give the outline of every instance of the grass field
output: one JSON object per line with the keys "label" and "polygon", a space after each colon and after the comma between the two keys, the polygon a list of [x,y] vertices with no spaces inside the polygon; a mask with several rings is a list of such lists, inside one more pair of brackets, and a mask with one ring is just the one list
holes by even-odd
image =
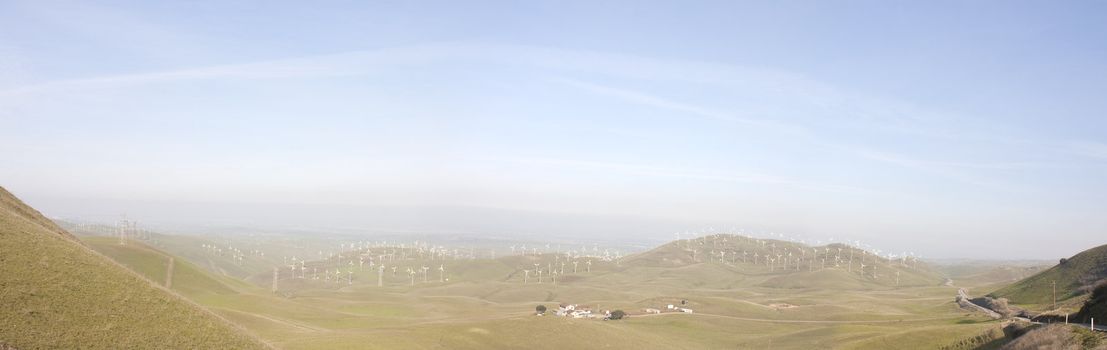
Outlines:
{"label": "grass field", "polygon": [[[37,212],[0,187],[0,306],[0,344],[20,349],[56,348],[61,349],[92,348],[114,349],[127,348],[268,348],[265,344],[246,331],[131,272],[107,258],[94,252]],[[135,267],[145,270],[158,270],[158,264],[130,254],[119,254],[119,258],[133,260]],[[210,289],[211,285],[197,285],[197,288]]]}
{"label": "grass field", "polygon": [[[838,267],[800,263],[788,269],[732,260],[691,259],[684,250],[672,244],[614,262],[592,257],[591,272],[578,260],[578,272],[572,273],[572,259],[553,253],[485,259],[426,259],[413,254],[406,259],[385,261],[384,286],[376,286],[378,269],[351,264],[350,254],[340,263],[336,257],[305,262],[302,268],[279,267],[279,293],[271,293],[272,267],[239,279],[202,254],[188,259],[177,257],[172,289],[285,349],[376,348],[663,348],[686,349],[721,348],[794,348],[798,349],[937,348],[1000,326],[997,322],[960,310],[952,301],[957,288],[943,285],[938,274],[897,261],[864,260],[867,266],[878,265],[878,279],[845,266],[846,257]],[[113,238],[85,237],[87,244],[155,281],[165,280],[166,262],[173,254],[137,241],[121,247]],[[625,309],[631,316],[625,320],[608,321],[532,315],[540,303],[552,309],[561,303],[586,305],[595,309]],[[540,285],[533,272],[525,285],[523,269],[533,269],[535,263],[558,271],[564,261],[568,265],[556,284],[546,276]],[[684,301],[695,313],[644,314],[644,308],[661,308]],[[338,281],[311,277],[340,270]],[[201,242],[198,238],[179,237],[175,240]],[[414,284],[407,268],[415,268]],[[900,287],[893,280],[898,270]],[[424,276],[422,266],[432,267]]]}
{"label": "grass field", "polygon": [[1064,261],[1034,275],[996,290],[990,295],[1007,298],[1018,306],[1037,311],[1045,311],[1053,308],[1054,286],[1056,286],[1056,296],[1059,309],[1066,312],[1075,312],[1081,306],[1094,285],[1099,281],[1107,278],[1107,244],[1083,251]]}

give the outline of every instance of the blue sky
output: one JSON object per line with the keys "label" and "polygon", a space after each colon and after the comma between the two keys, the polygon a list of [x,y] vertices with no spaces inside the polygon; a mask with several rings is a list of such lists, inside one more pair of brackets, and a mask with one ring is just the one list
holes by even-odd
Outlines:
{"label": "blue sky", "polygon": [[[50,214],[78,216],[141,210],[122,204],[105,209],[88,203],[188,202],[193,203],[303,203],[322,206],[461,206],[610,216],[612,221],[664,220],[696,230],[708,225],[730,225],[821,240],[848,237],[893,251],[911,250],[927,256],[983,256],[1055,258],[1106,242],[1107,108],[1107,27],[1099,17],[1107,5],[1095,2],[744,2],[474,2],[198,3],[2,1],[0,15],[0,183]],[[610,234],[670,238],[672,226]],[[484,229],[501,232],[493,219]],[[297,220],[318,225],[310,215]]]}

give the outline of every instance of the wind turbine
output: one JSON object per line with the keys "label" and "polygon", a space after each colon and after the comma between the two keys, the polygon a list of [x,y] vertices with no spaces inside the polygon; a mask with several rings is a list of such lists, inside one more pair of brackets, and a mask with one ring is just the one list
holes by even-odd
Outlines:
{"label": "wind turbine", "polygon": [[424,266],[422,268],[424,276],[424,283],[427,283],[428,281],[427,273],[430,267]]}
{"label": "wind turbine", "polygon": [[378,287],[384,286],[383,285],[383,274],[386,267],[385,265],[381,264],[378,269]]}
{"label": "wind turbine", "polygon": [[443,263],[439,268],[440,274],[440,283],[443,282],[444,282],[444,274],[445,270],[444,265]]}

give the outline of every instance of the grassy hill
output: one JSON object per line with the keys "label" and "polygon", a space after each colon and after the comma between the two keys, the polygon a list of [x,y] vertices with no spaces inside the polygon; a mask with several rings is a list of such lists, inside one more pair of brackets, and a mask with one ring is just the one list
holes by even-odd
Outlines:
{"label": "grassy hill", "polygon": [[147,245],[141,242],[131,241],[124,245],[119,245],[117,239],[112,237],[82,237],[83,241],[91,248],[155,282],[167,281],[169,259],[173,257],[174,265],[171,287],[172,290],[190,298],[195,298],[208,294],[236,294],[236,288],[246,287],[246,283],[240,280],[219,276],[207,271],[184,259],[178,258],[156,248]]}
{"label": "grassy hill", "polygon": [[913,260],[888,259],[857,248],[839,244],[814,247],[795,242],[761,239],[732,235],[713,235],[689,240],[671,242],[651,250],[624,258],[619,262],[623,269],[656,268],[660,273],[684,275],[692,287],[712,286],[718,288],[731,288],[737,286],[757,286],[773,288],[854,290],[880,288],[939,285],[943,279],[926,265]]}
{"label": "grassy hill", "polygon": [[1038,261],[1034,260],[1014,261],[967,260],[949,260],[941,261],[934,265],[935,270],[952,280],[954,285],[974,290],[978,289],[987,292],[996,290],[1045,270],[1052,265],[1053,261]]}
{"label": "grassy hill", "polygon": [[55,224],[0,187],[0,306],[0,343],[19,349],[54,348],[268,348],[268,346],[229,322],[178,296],[91,250]]}
{"label": "grassy hill", "polygon": [[1052,283],[1056,281],[1057,297],[1059,303],[1088,294],[1097,281],[1107,278],[1107,244],[1081,252],[1046,270],[991,293],[990,296],[1007,298],[1013,303],[1029,306],[1052,307],[1053,290]]}

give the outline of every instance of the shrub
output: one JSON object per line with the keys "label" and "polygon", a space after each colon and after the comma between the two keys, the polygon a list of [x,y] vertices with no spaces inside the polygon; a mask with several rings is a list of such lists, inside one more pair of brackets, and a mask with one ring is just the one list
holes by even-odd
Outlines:
{"label": "shrub", "polygon": [[1088,322],[1088,320],[1092,318],[1101,319],[1107,319],[1107,280],[1098,283],[1092,291],[1090,297],[1081,308],[1074,316],[1075,319],[1081,322]]}
{"label": "shrub", "polygon": [[1033,328],[1028,325],[1020,323],[1014,322],[1007,325],[1002,328],[1003,333],[1007,338],[1012,339],[1017,338],[1029,332]]}
{"label": "shrub", "polygon": [[1009,317],[1016,312],[1010,308],[1008,304],[1008,299],[1002,298],[995,299],[995,298],[985,296],[985,297],[974,298],[969,301],[972,303],[992,310],[1000,314],[1005,317]]}
{"label": "shrub", "polygon": [[541,305],[537,305],[535,309],[538,314],[544,314],[547,310],[547,308],[543,305],[539,304]]}
{"label": "shrub", "polygon": [[610,315],[610,319],[614,320],[618,320],[623,318],[624,316],[625,318],[625,312],[622,310],[613,310]]}

